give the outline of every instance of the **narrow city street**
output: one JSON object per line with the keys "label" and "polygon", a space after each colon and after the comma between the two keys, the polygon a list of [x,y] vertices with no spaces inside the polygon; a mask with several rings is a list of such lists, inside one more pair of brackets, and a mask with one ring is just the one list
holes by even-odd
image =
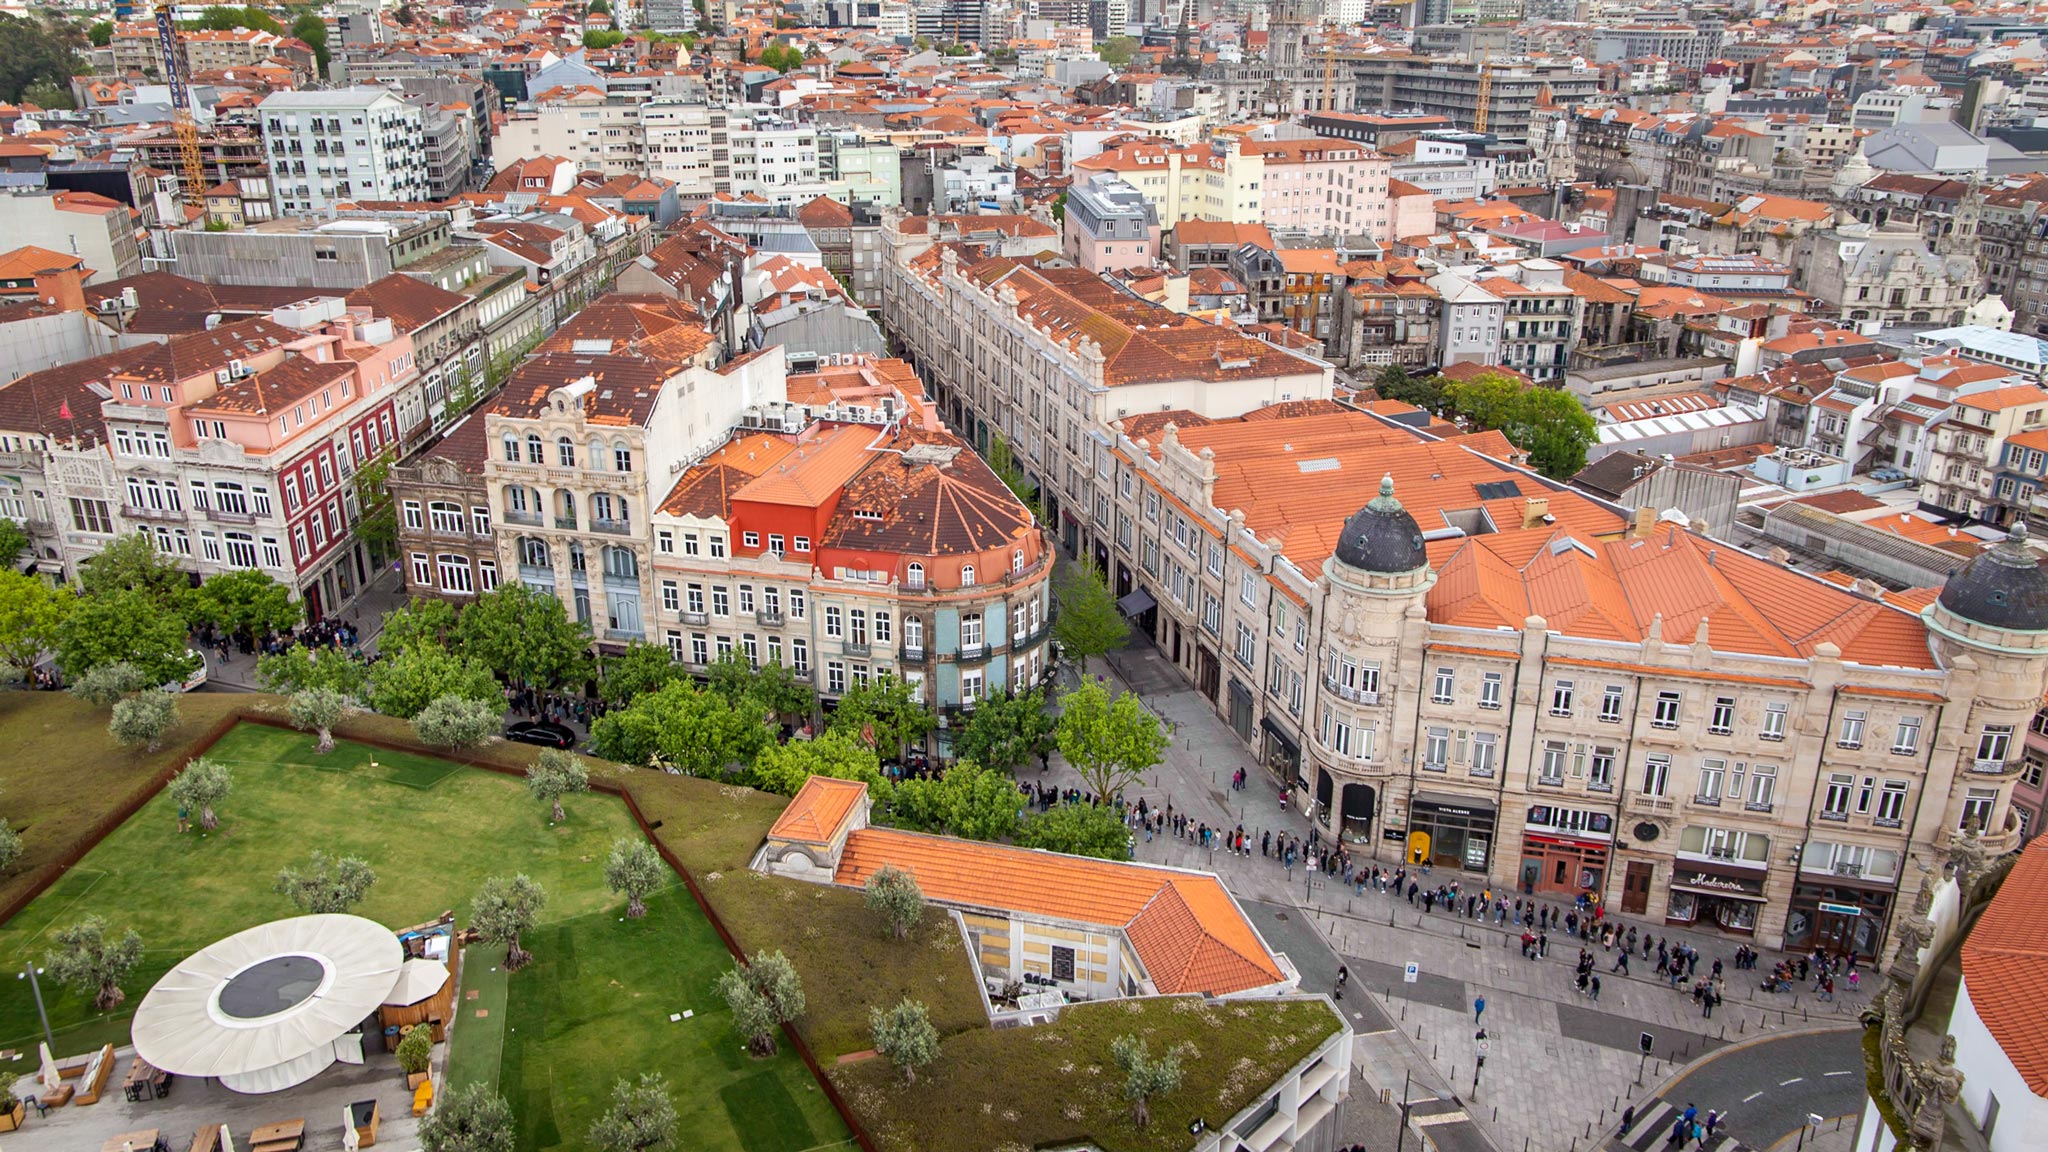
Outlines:
{"label": "narrow city street", "polygon": [[[1570,1152],[1603,1146],[1631,1106],[1641,1115],[1664,1085],[1696,1066],[1700,1108],[1734,1109],[1730,1133],[1766,1148],[1783,1116],[1803,1117],[1790,1090],[1777,1091],[1783,1105],[1743,1107],[1721,1080],[1754,1065],[1743,1059],[1699,1066],[1703,1057],[1761,1036],[1785,1034],[1772,1042],[1772,1066],[1814,1066],[1816,1077],[1854,1067],[1857,1078],[1832,1077],[1861,1097],[1860,1062],[1842,1064],[1843,1029],[1854,1030],[1870,992],[1841,989],[1834,1001],[1818,1001],[1808,986],[1775,994],[1759,990],[1761,971],[1734,970],[1736,938],[1623,919],[1653,936],[1698,948],[1702,977],[1717,958],[1725,962],[1726,1002],[1707,1018],[1689,993],[1690,980],[1674,990],[1637,951],[1627,974],[1615,971],[1616,954],[1589,943],[1602,984],[1597,1001],[1578,992],[1573,976],[1579,947],[1555,929],[1546,958],[1524,959],[1515,926],[1422,909],[1390,893],[1363,891],[1260,855],[1238,856],[1170,836],[1140,836],[1135,851],[1142,861],[1214,871],[1225,880],[1269,943],[1296,964],[1305,990],[1332,992],[1339,963],[1350,969],[1343,1006],[1357,1031],[1361,1082],[1353,1093],[1354,1141],[1390,1123],[1379,1100],[1450,1101],[1458,1108],[1428,1118],[1433,1141],[1450,1148],[1457,1117],[1467,1115],[1497,1152]],[[1255,844],[1268,832],[1306,838],[1310,825],[1291,802],[1283,811],[1276,782],[1156,649],[1138,639],[1088,670],[1136,694],[1167,723],[1173,741],[1163,763],[1129,796],[1224,830],[1242,825]],[[1043,780],[1048,786],[1083,787],[1079,777],[1056,756]],[[1475,1032],[1484,1025],[1488,1058],[1474,1085]],[[1783,954],[1764,949],[1758,962],[1764,972]],[[1232,790],[1232,772],[1247,768],[1248,786]],[[1638,1047],[1645,1032],[1652,1038],[1647,1059]],[[1475,1023],[1474,1002],[1487,1001],[1483,1018]]]}

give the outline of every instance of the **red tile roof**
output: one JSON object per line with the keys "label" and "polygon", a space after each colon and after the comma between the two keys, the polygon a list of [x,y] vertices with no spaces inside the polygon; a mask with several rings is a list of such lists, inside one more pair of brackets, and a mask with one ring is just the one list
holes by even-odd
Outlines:
{"label": "red tile roof", "polygon": [[1970,1002],[1980,1019],[2036,1096],[2048,1096],[2048,1030],[2041,1027],[2042,1006],[2048,1002],[2048,841],[2036,840],[2026,848],[1964,944],[1962,950],[1962,972]]}
{"label": "red tile roof", "polygon": [[868,792],[864,782],[811,775],[768,831],[768,839],[785,839],[817,844],[829,844]]}

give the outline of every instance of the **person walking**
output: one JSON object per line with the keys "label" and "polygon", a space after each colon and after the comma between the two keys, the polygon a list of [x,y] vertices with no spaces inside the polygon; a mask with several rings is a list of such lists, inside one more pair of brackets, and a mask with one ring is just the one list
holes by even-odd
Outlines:
{"label": "person walking", "polygon": [[1629,975],[1629,965],[1630,953],[1626,948],[1616,953],[1616,960],[1610,972],[1618,972],[1625,976]]}
{"label": "person walking", "polygon": [[1601,978],[1596,974],[1590,976],[1590,980],[1589,995],[1591,1000],[1596,1002],[1599,1000],[1601,987]]}
{"label": "person walking", "polygon": [[1474,1003],[1475,1011],[1475,1023],[1478,1023],[1483,1016],[1487,1003],[1485,998],[1482,996],[1476,998]]}

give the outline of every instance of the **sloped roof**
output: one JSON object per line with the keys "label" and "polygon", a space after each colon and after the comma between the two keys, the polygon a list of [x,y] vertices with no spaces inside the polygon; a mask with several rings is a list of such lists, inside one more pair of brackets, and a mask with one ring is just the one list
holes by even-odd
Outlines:
{"label": "sloped roof", "polygon": [[2048,1030],[2040,1027],[2042,1004],[2048,1001],[2048,914],[2048,841],[2037,840],[2028,845],[1964,943],[1960,962],[1970,1001],[1980,1019],[2036,1096],[2048,1097]]}
{"label": "sloped roof", "polygon": [[370,307],[376,317],[391,319],[399,330],[408,334],[419,330],[445,314],[455,311],[468,302],[468,297],[403,273],[395,273],[352,291],[345,298],[349,306]]}
{"label": "sloped roof", "polygon": [[[822,536],[826,545],[864,551],[929,556],[979,553],[1006,546],[1030,534],[1035,523],[1030,511],[962,441],[945,432],[905,427],[884,452],[871,453],[869,463],[848,484]],[[908,454],[912,448],[923,448],[919,455]]]}
{"label": "sloped roof", "polygon": [[783,839],[815,844],[830,844],[867,792],[867,785],[860,781],[838,779],[815,775],[810,776],[768,831],[768,839]]}
{"label": "sloped roof", "polygon": [[872,827],[850,833],[834,882],[860,888],[884,864],[909,870],[927,897],[943,902],[1122,929],[1160,993],[1231,994],[1282,982],[1287,977],[1219,879],[1211,875]]}
{"label": "sloped roof", "polygon": [[247,358],[301,338],[302,334],[261,316],[206,330],[175,336],[161,344],[154,345],[120,374],[125,377],[154,382],[173,382],[228,367],[230,360]]}

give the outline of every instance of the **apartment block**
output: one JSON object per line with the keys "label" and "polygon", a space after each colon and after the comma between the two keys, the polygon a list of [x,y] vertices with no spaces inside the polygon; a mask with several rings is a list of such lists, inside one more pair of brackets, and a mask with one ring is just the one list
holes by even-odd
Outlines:
{"label": "apartment block", "polygon": [[257,109],[274,179],[273,197],[280,214],[313,212],[344,200],[424,200],[430,195],[426,144],[421,110],[385,88],[346,88],[281,92],[266,96]]}

